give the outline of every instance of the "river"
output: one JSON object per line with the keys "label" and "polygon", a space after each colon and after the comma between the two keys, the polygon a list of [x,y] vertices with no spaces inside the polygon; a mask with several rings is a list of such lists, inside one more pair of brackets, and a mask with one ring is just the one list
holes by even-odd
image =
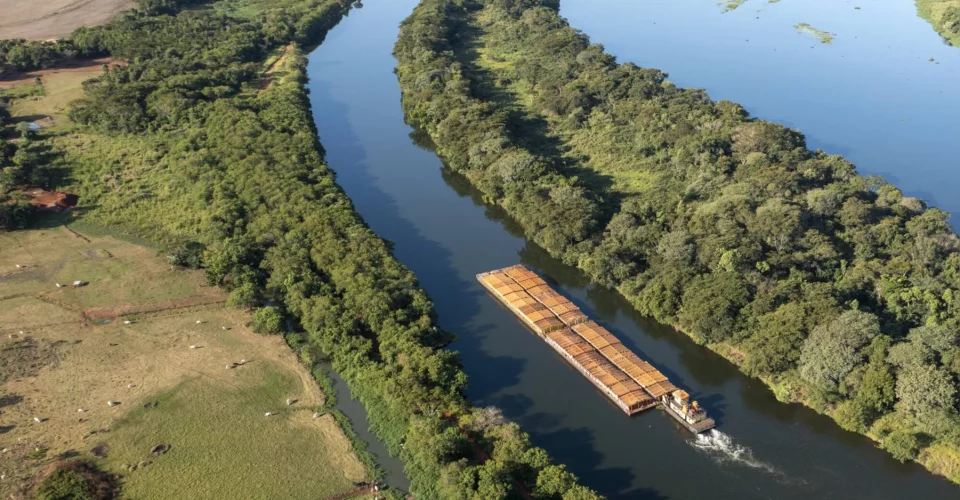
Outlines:
{"label": "river", "polygon": [[[960,158],[956,146],[960,140],[960,48],[946,45],[928,22],[918,17],[913,0],[783,0],[772,4],[767,0],[749,0],[730,12],[713,0],[561,0],[561,14],[621,61],[661,69],[679,86],[704,88],[714,100],[726,99],[743,105],[752,115],[798,129],[806,135],[811,148],[842,155],[853,162],[862,174],[880,174],[911,196],[917,196],[954,215],[960,213]],[[793,27],[801,22],[836,35],[827,45]]]}
{"label": "river", "polygon": [[[912,464],[899,464],[867,439],[840,429],[832,421],[798,405],[780,404],[761,382],[742,375],[733,365],[668,328],[640,317],[619,296],[589,284],[575,269],[565,266],[522,237],[515,224],[494,207],[485,206],[467,182],[446,170],[424,139],[404,123],[391,53],[399,22],[415,8],[416,0],[365,0],[363,8],[353,10],[310,57],[308,70],[313,111],[330,166],[368,224],[380,235],[394,243],[396,257],[416,273],[436,304],[442,326],[460,335],[451,348],[458,350],[470,379],[468,395],[476,405],[495,405],[532,435],[532,439],[596,490],[612,498],[702,498],[741,499],[764,498],[958,498],[958,488]],[[674,382],[688,389],[719,422],[719,433],[696,439],[662,412],[649,411],[629,419],[587,381],[485,293],[474,277],[477,273],[519,262],[532,266],[644,358],[650,360]],[[612,14],[597,8],[593,17]]]}

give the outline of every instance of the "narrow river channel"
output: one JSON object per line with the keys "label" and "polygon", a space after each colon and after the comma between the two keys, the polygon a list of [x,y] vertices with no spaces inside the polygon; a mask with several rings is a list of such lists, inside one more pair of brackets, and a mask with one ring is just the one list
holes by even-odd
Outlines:
{"label": "narrow river channel", "polygon": [[[309,84],[314,115],[330,166],[366,221],[379,234],[394,243],[396,257],[415,272],[436,303],[442,326],[460,335],[455,345],[470,378],[469,397],[477,405],[497,405],[557,460],[564,463],[588,485],[613,498],[723,498],[727,499],[852,498],[958,498],[960,489],[914,465],[898,463],[865,438],[841,430],[832,421],[802,407],[779,403],[760,382],[741,375],[734,366],[670,329],[641,318],[618,296],[588,283],[576,270],[563,265],[523,238],[515,225],[495,208],[485,206],[465,181],[448,172],[426,142],[404,123],[391,53],[399,23],[414,9],[417,0],[367,0],[330,33],[323,45],[310,55]],[[474,277],[477,273],[519,262],[529,265],[554,282],[561,291],[679,385],[688,389],[719,422],[719,433],[696,439],[664,414],[653,410],[629,419],[554,352],[486,294]]]}

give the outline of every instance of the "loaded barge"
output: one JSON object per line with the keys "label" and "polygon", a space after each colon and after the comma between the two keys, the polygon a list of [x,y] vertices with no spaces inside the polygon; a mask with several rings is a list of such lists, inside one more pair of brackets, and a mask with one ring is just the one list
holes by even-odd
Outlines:
{"label": "loaded barge", "polygon": [[554,290],[538,275],[524,266],[516,265],[476,275],[477,279],[497,300],[503,304],[623,411],[629,415],[660,405],[669,414],[691,432],[699,433],[715,427],[715,422],[709,418],[696,401],[690,402],[688,393],[676,387],[658,370],[627,348],[611,333],[590,319],[568,299]]}

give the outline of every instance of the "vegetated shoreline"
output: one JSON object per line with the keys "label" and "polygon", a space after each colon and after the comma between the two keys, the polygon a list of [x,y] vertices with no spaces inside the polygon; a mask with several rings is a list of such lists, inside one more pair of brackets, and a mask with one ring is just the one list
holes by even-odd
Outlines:
{"label": "vegetated shoreline", "polygon": [[[65,188],[80,196],[84,220],[150,239],[165,248],[174,264],[202,269],[209,282],[230,292],[229,305],[253,310],[253,327],[261,333],[282,333],[286,318],[292,318],[305,332],[286,337],[307,365],[315,363],[316,349],[324,353],[366,409],[371,429],[402,462],[418,499],[514,499],[518,483],[541,499],[601,499],[540,449],[533,447],[517,424],[505,422],[497,411],[473,408],[463,395],[466,379],[455,353],[444,349],[454,336],[437,328],[434,307],[412,273],[391,255],[388,244],[365,225],[326,165],[304,86],[306,59],[297,47],[319,43],[350,9],[350,0],[249,0],[243,3],[224,1],[197,8],[192,0],[141,0],[138,9],[103,27],[78,29],[71,40],[53,46],[29,43],[26,67],[41,66],[64,55],[109,56],[129,62],[106,70],[85,85],[86,96],[70,106],[71,128],[33,138],[51,147],[51,169],[70,172]],[[264,86],[265,61],[283,47],[295,45]],[[18,175],[25,178],[44,173],[31,165]],[[461,429],[469,429],[473,445]],[[473,452],[480,445],[483,457]]]}
{"label": "vegetated shoreline", "polygon": [[956,0],[915,0],[917,7],[918,15],[929,22],[937,33],[952,45],[956,47],[960,47],[960,1]]}
{"label": "vegetated shoreline", "polygon": [[843,428],[870,436],[901,460],[915,459],[931,470],[960,483],[960,441],[956,403],[960,348],[956,294],[960,283],[952,278],[958,240],[940,210],[930,209],[879,179],[860,177],[845,159],[807,150],[799,133],[748,117],[737,104],[711,101],[702,91],[677,89],[658,71],[620,64],[566,24],[555,0],[475,1],[424,0],[403,24],[395,52],[407,121],[429,133],[449,168],[464,174],[483,194],[486,201],[503,207],[534,241],[565,262],[579,267],[598,283],[615,289],[642,313],[682,331],[766,383],[782,402],[799,402],[835,419]]}

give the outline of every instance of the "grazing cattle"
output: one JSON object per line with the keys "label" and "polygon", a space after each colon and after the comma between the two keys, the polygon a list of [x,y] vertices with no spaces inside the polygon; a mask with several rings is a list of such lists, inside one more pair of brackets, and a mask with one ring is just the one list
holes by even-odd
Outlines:
{"label": "grazing cattle", "polygon": [[265,415],[267,417],[269,417],[273,415],[272,412],[266,412]]}
{"label": "grazing cattle", "polygon": [[38,423],[42,423],[43,420],[38,417],[34,417],[34,421]]}

